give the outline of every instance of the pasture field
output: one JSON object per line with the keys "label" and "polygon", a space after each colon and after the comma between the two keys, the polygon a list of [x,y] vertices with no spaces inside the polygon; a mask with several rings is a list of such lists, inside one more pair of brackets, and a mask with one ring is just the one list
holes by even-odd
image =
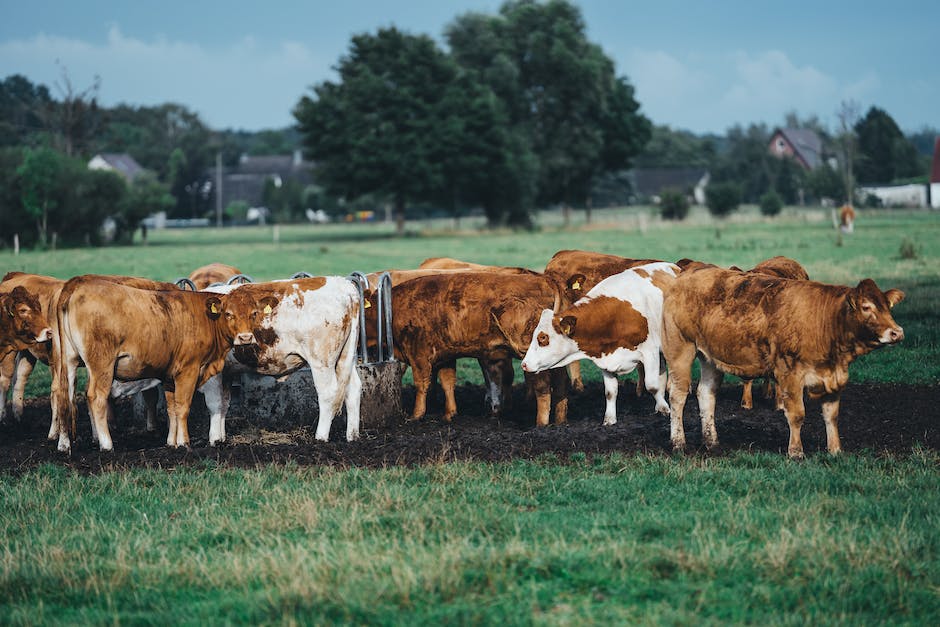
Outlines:
{"label": "pasture field", "polygon": [[[799,463],[761,449],[670,456],[661,449],[559,453],[495,462],[469,461],[448,453],[443,434],[440,455],[417,465],[328,463],[262,463],[236,467],[198,451],[173,454],[184,463],[141,466],[130,461],[146,451],[84,456],[0,472],[0,624],[270,624],[494,624],[728,624],[935,624],[940,613],[940,461],[930,417],[918,416],[926,432],[905,449],[863,449],[835,458],[816,451]],[[855,234],[838,237],[825,211],[788,208],[777,220],[764,220],[751,208],[729,222],[715,222],[697,211],[687,224],[663,224],[641,209],[595,211],[594,224],[561,229],[556,215],[545,214],[536,233],[452,231],[447,222],[412,226],[408,237],[396,239],[386,225],[289,226],[271,227],[152,232],[147,246],[21,253],[0,250],[0,268],[66,277],[87,272],[131,274],[171,281],[212,260],[234,264],[258,280],[281,278],[300,270],[321,274],[413,267],[431,255],[540,269],[556,250],[571,248],[673,260],[685,257],[746,268],[777,253],[795,258],[818,280],[853,285],[866,276],[907,293],[894,312],[907,337],[900,346],[874,352],[854,363],[849,388],[879,381],[936,395],[934,424],[940,415],[940,213],[861,211]],[[465,359],[458,377],[478,384],[480,372]],[[879,413],[874,404],[845,408],[847,416]],[[808,410],[807,425],[820,438],[819,409]],[[566,427],[552,427],[537,437],[566,439]],[[34,376],[32,394],[46,395],[49,381]],[[356,448],[340,440],[319,445],[333,452]],[[602,426],[572,425],[571,438]],[[461,416],[445,431],[460,434]],[[904,429],[901,418],[884,429]]]}

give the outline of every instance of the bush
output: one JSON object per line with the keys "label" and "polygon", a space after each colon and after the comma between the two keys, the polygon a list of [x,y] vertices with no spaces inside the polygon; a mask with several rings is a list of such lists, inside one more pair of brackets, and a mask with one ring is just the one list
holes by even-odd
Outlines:
{"label": "bush", "polygon": [[664,189],[661,194],[660,206],[662,218],[669,220],[682,220],[686,218],[689,212],[690,205],[687,196],[680,191],[675,189]]}
{"label": "bush", "polygon": [[783,206],[783,202],[781,198],[774,190],[770,190],[761,196],[759,200],[760,210],[763,215],[768,216],[777,216],[781,211]]}
{"label": "bush", "polygon": [[709,185],[706,189],[706,204],[711,214],[717,217],[724,217],[736,209],[739,205],[741,201],[741,190],[739,186],[733,183],[716,183]]}
{"label": "bush", "polygon": [[914,241],[907,237],[904,237],[899,248],[899,254],[901,259],[909,260],[909,259],[918,259],[918,252],[917,247]]}

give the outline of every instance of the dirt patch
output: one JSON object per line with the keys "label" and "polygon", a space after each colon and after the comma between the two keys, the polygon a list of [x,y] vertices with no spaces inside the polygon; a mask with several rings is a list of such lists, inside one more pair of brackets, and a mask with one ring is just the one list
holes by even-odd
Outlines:
{"label": "dirt patch", "polygon": [[[44,463],[60,464],[84,472],[141,467],[161,468],[212,463],[233,467],[251,467],[272,463],[374,467],[447,462],[457,460],[502,461],[550,454],[566,458],[573,453],[643,452],[669,454],[668,418],[654,413],[652,397],[635,398],[631,383],[622,384],[618,406],[618,425],[603,427],[604,396],[602,384],[596,383],[572,399],[568,425],[537,429],[533,427],[534,408],[526,403],[521,385],[514,392],[513,411],[499,421],[481,416],[483,389],[474,385],[458,387],[458,405],[462,411],[450,424],[441,420],[442,399],[433,399],[428,416],[418,423],[399,421],[388,429],[365,431],[358,442],[344,442],[345,426],[342,417],[333,422],[331,441],[325,444],[314,440],[315,417],[298,417],[292,430],[275,430],[234,417],[227,422],[228,444],[217,448],[207,446],[208,425],[203,421],[191,422],[192,449],[172,450],[165,446],[165,427],[156,433],[148,433],[133,419],[129,402],[118,403],[112,435],[116,450],[101,454],[92,443],[85,408],[81,407],[80,433],[71,455],[60,454],[46,438],[50,414],[48,398],[29,401],[22,422],[0,426],[0,472],[17,473]],[[915,444],[940,451],[940,386],[926,386],[850,384],[843,396],[839,427],[845,452],[908,453]],[[737,450],[768,451],[785,455],[789,430],[785,418],[755,392],[755,410],[740,409],[740,386],[726,384],[719,393],[716,416],[720,448],[707,454],[718,455]],[[807,401],[807,418],[802,431],[805,451],[810,455],[826,451],[825,430],[818,402]],[[695,395],[690,395],[684,416],[689,452],[703,453]],[[404,407],[413,404],[414,388],[404,389]]]}

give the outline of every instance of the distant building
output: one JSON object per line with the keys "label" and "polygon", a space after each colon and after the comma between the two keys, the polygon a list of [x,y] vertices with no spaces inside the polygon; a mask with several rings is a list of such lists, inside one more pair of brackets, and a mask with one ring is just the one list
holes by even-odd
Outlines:
{"label": "distant building", "polygon": [[768,149],[770,154],[782,158],[787,157],[793,159],[806,170],[812,170],[822,164],[822,141],[814,131],[808,129],[778,128],[774,132],[771,138]]}
{"label": "distant building", "polygon": [[123,177],[127,183],[131,183],[146,170],[132,157],[126,153],[99,153],[92,158],[88,164],[88,169],[97,170],[114,171]]}
{"label": "distant building", "polygon": [[636,194],[644,200],[648,199],[657,202],[660,195],[666,190],[673,189],[692,196],[696,204],[705,205],[705,190],[710,180],[710,172],[704,168],[636,168],[631,171],[632,187]]}
{"label": "distant building", "polygon": [[[277,186],[291,179],[303,185],[312,184],[312,164],[302,158],[302,151],[298,150],[290,155],[254,156],[242,155],[237,166],[224,169],[222,181],[222,208],[228,207],[232,202],[241,201],[246,202],[250,208],[263,205],[263,194],[266,181],[273,180]],[[214,170],[208,173],[209,179],[214,182],[217,178]]]}

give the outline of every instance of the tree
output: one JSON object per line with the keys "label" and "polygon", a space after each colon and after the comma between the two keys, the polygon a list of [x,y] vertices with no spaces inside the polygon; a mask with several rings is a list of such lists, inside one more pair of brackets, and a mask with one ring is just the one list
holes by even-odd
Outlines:
{"label": "tree", "polygon": [[739,186],[733,183],[713,183],[706,188],[706,204],[711,214],[717,217],[725,217],[733,211],[739,206],[741,199],[741,191]]}
{"label": "tree", "polygon": [[314,87],[314,97],[304,96],[294,110],[308,154],[317,161],[317,176],[330,192],[351,199],[367,193],[375,193],[390,198],[394,204],[399,234],[404,232],[405,207],[410,202],[433,200],[444,186],[442,165],[434,157],[443,113],[441,105],[458,68],[436,45],[430,37],[408,35],[394,28],[384,28],[374,35],[364,34],[353,37],[348,55],[341,59],[338,68],[340,83],[324,82]]}
{"label": "tree", "polygon": [[660,125],[652,128],[650,139],[636,158],[636,166],[647,168],[684,167],[708,167],[713,164],[716,156],[715,145],[713,141],[708,138],[702,138],[688,131],[671,129],[667,126]]}
{"label": "tree", "polygon": [[687,196],[681,190],[670,188],[663,190],[660,196],[660,202],[661,214],[664,219],[680,221],[686,218],[690,208],[690,204]]}
{"label": "tree", "polygon": [[48,89],[42,85],[34,85],[25,77],[17,74],[0,81],[0,146],[28,145],[33,143],[32,139],[42,133],[45,129],[41,113],[52,106],[52,98]]}
{"label": "tree", "polygon": [[62,178],[61,174],[65,167],[63,158],[59,153],[49,148],[28,149],[16,171],[20,180],[21,200],[26,213],[34,219],[38,240],[41,245],[45,246],[48,240],[50,213],[56,210],[60,203],[60,185]]}
{"label": "tree", "polygon": [[456,62],[493,90],[503,104],[514,137],[526,143],[528,150],[520,150],[514,154],[537,164],[537,201],[543,204],[561,204],[565,211],[573,204],[590,204],[589,197],[593,182],[603,173],[626,167],[649,138],[649,121],[638,113],[639,106],[626,79],[615,75],[613,63],[600,48],[587,40],[584,23],[579,8],[564,0],[552,0],[542,3],[531,0],[513,0],[503,4],[498,17],[470,14],[459,17],[445,32]]}
{"label": "tree", "polygon": [[136,177],[118,207],[120,212],[114,217],[117,224],[117,230],[115,234],[115,240],[123,243],[131,243],[134,231],[138,228],[143,219],[152,214],[169,210],[174,206],[175,201],[167,186],[159,181],[153,173],[145,172]]}
{"label": "tree", "polygon": [[807,178],[807,186],[811,194],[819,201],[823,199],[830,199],[835,202],[840,204],[845,202],[846,198],[845,194],[846,190],[843,180],[838,170],[825,163],[810,172]]}
{"label": "tree", "polygon": [[872,106],[863,118],[854,125],[854,130],[858,140],[857,171],[859,180],[866,183],[889,183],[899,179],[916,176],[923,173],[916,149],[903,134],[891,116],[883,110]]}

